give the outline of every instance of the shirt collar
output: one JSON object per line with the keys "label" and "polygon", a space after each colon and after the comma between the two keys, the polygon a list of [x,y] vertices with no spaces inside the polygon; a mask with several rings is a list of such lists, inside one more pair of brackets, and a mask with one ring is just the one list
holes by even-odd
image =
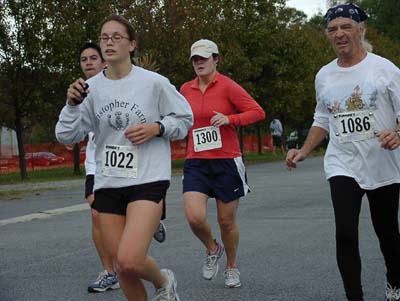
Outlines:
{"label": "shirt collar", "polygon": [[[197,76],[193,81],[191,85],[191,88],[198,89],[199,89],[199,79]],[[216,84],[214,83],[218,82],[220,75],[221,74],[217,71],[214,77],[214,78],[210,84],[211,85]]]}

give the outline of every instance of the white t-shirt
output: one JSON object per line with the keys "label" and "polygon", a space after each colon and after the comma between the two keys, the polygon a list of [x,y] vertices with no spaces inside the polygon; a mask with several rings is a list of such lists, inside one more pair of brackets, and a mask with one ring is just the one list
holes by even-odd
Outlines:
{"label": "white t-shirt", "polygon": [[330,141],[325,155],[324,166],[327,179],[339,175],[353,177],[363,189],[374,189],[395,183],[400,183],[400,147],[393,151],[383,149],[373,132],[396,128],[396,119],[400,114],[400,70],[388,60],[370,52],[359,64],[345,68],[339,67],[336,59],[324,67],[317,73],[315,83],[317,103],[314,118],[313,126],[317,126],[329,131]]}
{"label": "white t-shirt", "polygon": [[280,123],[279,119],[273,119],[270,124],[271,135],[272,134],[274,136],[282,136],[283,132],[283,130],[281,122]]}
{"label": "white t-shirt", "polygon": [[85,167],[86,175],[95,175],[96,168],[95,155],[95,147],[96,147],[94,139],[94,134],[93,132],[89,132],[88,137],[88,141],[86,146],[85,155]]}

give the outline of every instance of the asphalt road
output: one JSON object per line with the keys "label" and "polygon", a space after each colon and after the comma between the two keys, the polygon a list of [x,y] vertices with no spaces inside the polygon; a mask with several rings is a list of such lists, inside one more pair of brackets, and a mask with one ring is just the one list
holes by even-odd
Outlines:
{"label": "asphalt road", "polygon": [[[225,289],[221,271],[213,282],[201,279],[201,268],[205,253],[204,249],[191,233],[183,214],[180,176],[174,176],[167,198],[167,240],[164,244],[152,243],[151,253],[158,261],[160,266],[173,269],[178,278],[178,291],[182,301],[246,300],[288,300],[345,300],[341,282],[335,259],[333,211],[330,201],[328,184],[324,178],[322,158],[311,158],[304,161],[294,172],[287,172],[282,162],[251,165],[247,170],[250,185],[254,191],[241,201],[238,216],[240,230],[239,267],[241,272],[242,288]],[[90,213],[83,200],[83,182],[74,181],[48,184],[54,190],[0,200],[0,301],[116,300],[125,300],[120,290],[98,294],[87,294],[87,285],[94,280],[101,269],[90,235]],[[364,201],[360,221],[360,246],[363,263],[363,281],[366,300],[383,300],[385,277],[384,264],[370,220],[368,203]],[[216,224],[215,201],[209,200],[209,218],[214,230],[218,229]],[[154,289],[147,284],[150,299]],[[15,189],[19,187],[3,187],[3,189]],[[222,269],[225,263],[224,258],[220,263]],[[215,235],[219,238],[219,233],[215,231]]]}

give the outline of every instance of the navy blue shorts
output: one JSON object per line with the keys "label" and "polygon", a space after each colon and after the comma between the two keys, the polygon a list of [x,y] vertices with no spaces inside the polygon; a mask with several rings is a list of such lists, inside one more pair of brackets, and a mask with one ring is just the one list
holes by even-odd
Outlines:
{"label": "navy blue shorts", "polygon": [[188,192],[200,192],[224,202],[228,202],[239,199],[241,197],[246,195],[249,190],[247,183],[244,165],[241,156],[233,159],[187,159],[184,166],[183,185],[183,193]]}
{"label": "navy blue shorts", "polygon": [[124,187],[118,188],[105,188],[99,189],[94,192],[95,196],[94,202],[92,204],[92,208],[97,210],[98,212],[107,213],[111,213],[121,215],[126,215],[126,210],[129,203],[139,200],[146,200],[158,203],[162,200],[164,200],[163,205],[163,211],[161,219],[165,219],[165,201],[167,189],[169,188],[170,182],[166,180],[164,181],[160,181]]}

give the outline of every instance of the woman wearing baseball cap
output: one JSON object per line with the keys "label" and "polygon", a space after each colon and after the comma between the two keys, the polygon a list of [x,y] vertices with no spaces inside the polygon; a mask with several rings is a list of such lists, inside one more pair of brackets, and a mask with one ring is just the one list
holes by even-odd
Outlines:
{"label": "woman wearing baseball cap", "polygon": [[[265,113],[258,103],[239,85],[228,77],[217,72],[216,68],[219,61],[219,51],[217,45],[212,41],[203,38],[191,46],[190,59],[197,77],[181,86],[181,92],[188,100],[194,115],[194,124],[189,133],[187,155],[184,168],[183,188],[185,215],[193,232],[206,247],[206,258],[202,271],[203,279],[212,280],[218,272],[218,261],[226,249],[227,263],[224,274],[226,287],[241,287],[240,274],[236,259],[239,240],[239,231],[236,222],[236,214],[239,203],[239,198],[246,195],[249,190],[246,180],[245,169],[243,162],[235,126],[242,126],[254,123],[265,118]],[[223,245],[214,238],[207,220],[207,201],[211,197],[216,199],[218,219]]]}

